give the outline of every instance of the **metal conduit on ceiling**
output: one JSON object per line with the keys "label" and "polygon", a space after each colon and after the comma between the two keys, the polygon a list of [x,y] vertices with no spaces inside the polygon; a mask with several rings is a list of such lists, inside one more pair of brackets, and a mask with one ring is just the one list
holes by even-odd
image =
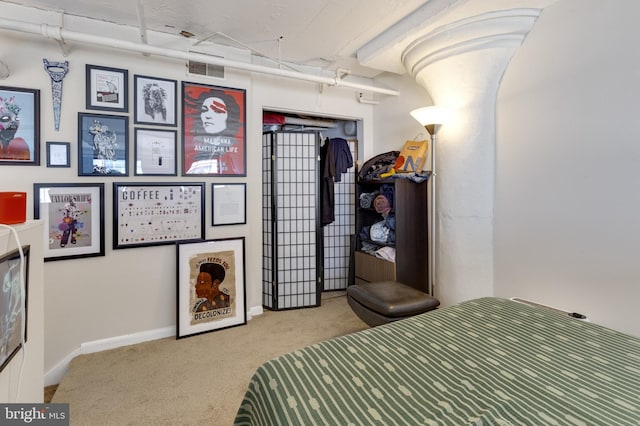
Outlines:
{"label": "metal conduit on ceiling", "polygon": [[114,48],[141,53],[186,60],[190,60],[252,72],[323,84],[331,86],[347,88],[393,96],[400,95],[397,90],[383,88],[365,84],[345,81],[338,77],[326,77],[254,64],[241,62],[199,53],[182,51],[122,40],[67,30],[60,27],[46,24],[34,24],[27,22],[0,17],[0,28],[15,31],[39,35],[61,42],[71,41],[96,45],[105,47]]}

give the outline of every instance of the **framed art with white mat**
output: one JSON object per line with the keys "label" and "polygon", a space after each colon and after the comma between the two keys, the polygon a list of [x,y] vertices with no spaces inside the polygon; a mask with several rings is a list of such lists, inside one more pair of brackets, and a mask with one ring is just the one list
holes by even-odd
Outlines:
{"label": "framed art with white mat", "polygon": [[246,324],[246,300],[244,252],[244,237],[239,237],[177,244],[177,339],[222,329]]}

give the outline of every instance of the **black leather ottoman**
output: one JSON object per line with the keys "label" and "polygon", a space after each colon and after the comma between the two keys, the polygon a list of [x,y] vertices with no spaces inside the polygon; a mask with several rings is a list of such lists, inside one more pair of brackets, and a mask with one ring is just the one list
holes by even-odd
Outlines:
{"label": "black leather ottoman", "polygon": [[358,284],[347,287],[347,301],[356,315],[371,327],[403,319],[435,309],[439,306],[440,302],[435,298],[426,293],[399,282],[393,281],[383,281],[359,285]]}

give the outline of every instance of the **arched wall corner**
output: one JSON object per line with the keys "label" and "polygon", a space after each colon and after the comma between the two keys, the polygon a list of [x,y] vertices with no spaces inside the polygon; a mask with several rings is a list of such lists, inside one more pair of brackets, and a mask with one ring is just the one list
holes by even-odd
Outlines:
{"label": "arched wall corner", "polygon": [[497,92],[503,75],[510,61],[532,28],[543,9],[537,8],[505,8],[482,11],[450,21],[423,34],[407,45],[401,56],[403,66],[431,96],[435,105],[452,108],[453,114],[449,122],[441,127],[436,148],[438,160],[436,175],[436,225],[434,292],[444,306],[473,298],[493,295],[493,220],[495,177],[495,117]]}

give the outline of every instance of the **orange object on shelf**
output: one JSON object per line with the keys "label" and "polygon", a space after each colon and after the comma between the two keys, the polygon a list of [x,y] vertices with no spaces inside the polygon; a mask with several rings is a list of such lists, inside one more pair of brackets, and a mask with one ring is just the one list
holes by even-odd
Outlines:
{"label": "orange object on shelf", "polygon": [[17,224],[26,222],[26,192],[0,192],[0,224]]}

